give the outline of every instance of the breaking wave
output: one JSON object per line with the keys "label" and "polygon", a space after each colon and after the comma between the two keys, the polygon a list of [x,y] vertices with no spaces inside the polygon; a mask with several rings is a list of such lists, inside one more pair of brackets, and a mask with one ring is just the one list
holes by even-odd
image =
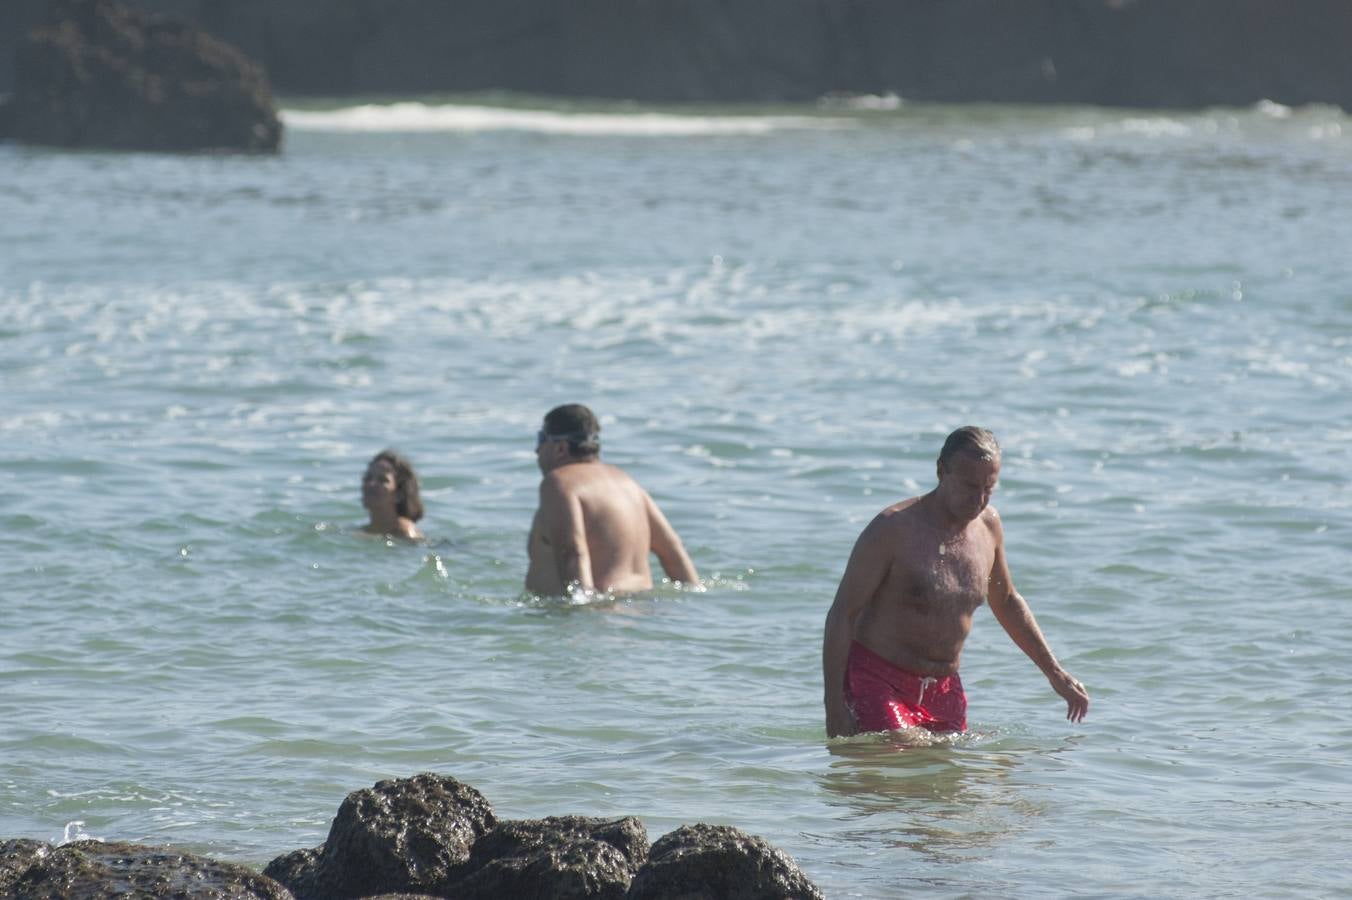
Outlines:
{"label": "breaking wave", "polygon": [[505,108],[479,105],[430,105],[414,101],[388,104],[369,104],[330,110],[283,110],[282,115],[286,127],[303,131],[338,132],[468,132],[513,131],[582,136],[648,136],[755,135],[790,129],[839,129],[853,126],[851,119],[825,116],[680,114],[661,112],[614,113]]}

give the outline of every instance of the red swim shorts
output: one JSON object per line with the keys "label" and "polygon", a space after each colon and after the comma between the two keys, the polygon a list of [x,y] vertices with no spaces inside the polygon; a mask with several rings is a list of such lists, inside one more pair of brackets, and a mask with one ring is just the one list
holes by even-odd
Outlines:
{"label": "red swim shorts", "polygon": [[845,698],[861,731],[866,732],[922,727],[932,732],[957,732],[965,730],[967,701],[959,676],[955,674],[943,677],[922,676],[902,669],[855,640],[849,650],[845,679]]}

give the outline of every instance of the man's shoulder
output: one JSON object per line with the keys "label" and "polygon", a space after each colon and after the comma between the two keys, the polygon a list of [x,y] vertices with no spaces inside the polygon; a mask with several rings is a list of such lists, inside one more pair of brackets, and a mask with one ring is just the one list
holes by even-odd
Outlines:
{"label": "man's shoulder", "polygon": [[876,515],[874,522],[881,526],[902,527],[913,521],[919,512],[918,505],[922,496],[915,496],[897,502],[885,508]]}
{"label": "man's shoulder", "polygon": [[617,465],[606,462],[597,462],[595,468],[605,472],[611,477],[629,481],[636,481],[628,472]]}
{"label": "man's shoulder", "polygon": [[917,504],[921,497],[911,497],[893,504],[880,511],[870,522],[864,531],[864,535],[891,536],[908,530],[913,526],[918,513]]}
{"label": "man's shoulder", "polygon": [[637,482],[624,470],[612,464],[595,461],[582,464],[573,464],[562,466],[545,474],[542,483],[542,489],[570,495],[599,488],[603,489],[612,488],[621,484],[638,486]]}

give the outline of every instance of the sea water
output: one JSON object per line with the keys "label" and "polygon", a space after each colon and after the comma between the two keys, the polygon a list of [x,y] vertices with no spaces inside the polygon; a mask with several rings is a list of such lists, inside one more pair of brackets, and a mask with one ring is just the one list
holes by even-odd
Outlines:
{"label": "sea water", "polygon": [[[274,159],[0,150],[0,836],[59,840],[72,834],[174,845],[253,865],[321,840],[344,794],[382,779],[435,770],[477,786],[504,818],[637,815],[654,838],[686,822],[730,823],[782,846],[831,897],[1345,895],[1352,757],[1352,492],[1347,481],[1352,424],[1352,119],[1335,109],[1276,107],[1195,112],[913,106],[889,97],[787,109],[680,110],[468,100],[287,107],[286,151]],[[963,656],[972,732],[913,748],[876,735],[828,742],[821,708],[821,626],[854,539],[879,508],[933,486],[935,454],[948,430],[970,422],[993,428],[1005,447],[999,507],[1014,577],[1059,657],[1094,698],[1081,725],[984,609]],[[605,454],[646,485],[683,537],[708,586],[573,604],[523,595],[526,531],[538,495],[533,436],[546,409],[569,400],[589,403],[602,418]],[[426,545],[360,538],[359,478],[370,455],[391,445],[411,456],[424,483]]]}

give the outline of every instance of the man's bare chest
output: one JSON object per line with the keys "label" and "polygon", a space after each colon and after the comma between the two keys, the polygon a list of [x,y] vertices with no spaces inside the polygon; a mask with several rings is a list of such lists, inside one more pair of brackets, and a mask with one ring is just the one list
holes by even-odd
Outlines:
{"label": "man's bare chest", "polygon": [[929,541],[908,546],[895,557],[889,573],[895,596],[905,604],[938,610],[973,609],[984,601],[994,561],[993,550],[983,542],[959,539],[947,541]]}

